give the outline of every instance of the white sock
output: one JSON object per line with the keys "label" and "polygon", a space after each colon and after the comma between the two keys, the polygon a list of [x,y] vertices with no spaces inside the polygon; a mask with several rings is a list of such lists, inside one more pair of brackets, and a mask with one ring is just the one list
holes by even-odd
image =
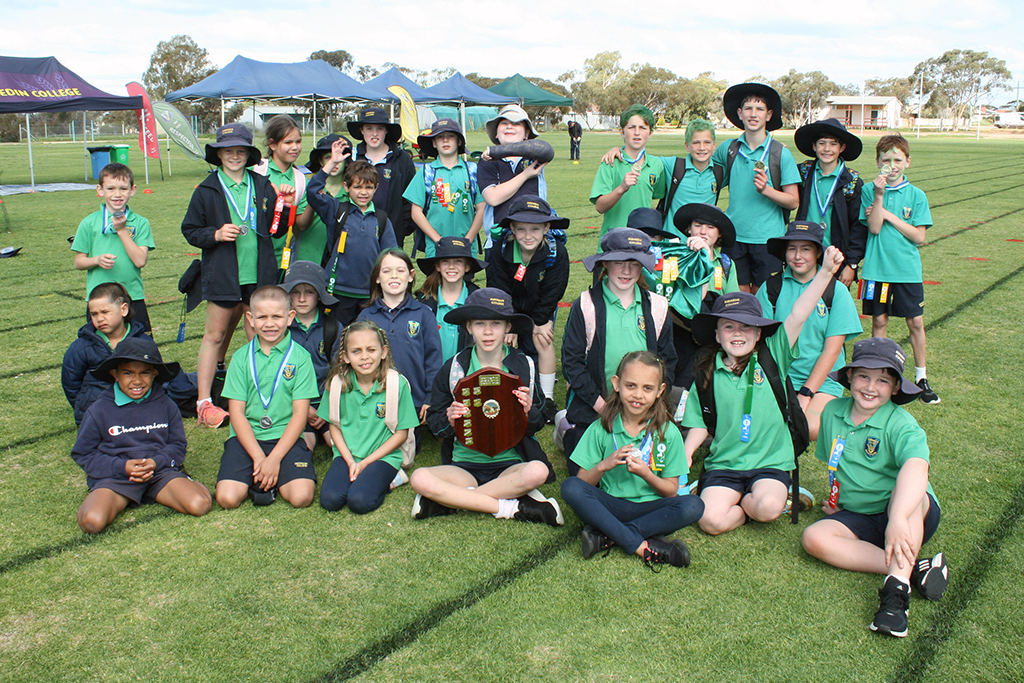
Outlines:
{"label": "white sock", "polygon": [[915,384],[926,378],[926,367],[915,367]]}
{"label": "white sock", "polygon": [[211,402],[212,404],[212,398],[208,398],[197,401],[197,410],[201,409],[201,408],[204,403]]}
{"label": "white sock", "polygon": [[539,376],[541,389],[544,395],[549,398],[554,398],[554,388],[556,380],[556,376],[555,372],[550,374],[540,374]]}
{"label": "white sock", "polygon": [[499,499],[499,511],[494,514],[495,518],[500,519],[511,519],[519,509],[519,501],[516,499]]}
{"label": "white sock", "polygon": [[890,577],[894,578],[901,583],[907,586],[909,592],[910,586],[910,582],[909,578],[908,578],[893,574],[886,575],[886,581]]}

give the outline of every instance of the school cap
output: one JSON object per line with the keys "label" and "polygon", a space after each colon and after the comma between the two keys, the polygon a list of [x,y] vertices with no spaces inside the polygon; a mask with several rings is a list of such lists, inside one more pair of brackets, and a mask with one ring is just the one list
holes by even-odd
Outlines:
{"label": "school cap", "polygon": [[0,251],[0,258],[7,258],[15,256],[21,251],[22,247],[3,247]]}
{"label": "school cap", "polygon": [[497,135],[497,127],[500,120],[505,119],[513,123],[523,122],[526,127],[526,133],[527,139],[532,139],[538,137],[538,135],[532,124],[528,115],[523,108],[515,104],[508,104],[501,109],[496,117],[487,121],[485,127],[490,140],[495,144],[500,144]]}
{"label": "school cap", "polygon": [[762,338],[773,334],[782,323],[763,317],[762,305],[754,295],[743,292],[731,292],[720,296],[716,299],[710,313],[700,313],[693,317],[691,328],[693,338],[702,346],[712,346],[716,344],[715,335],[719,318],[759,327],[763,330]]}
{"label": "school cap", "polygon": [[321,138],[316,144],[315,148],[310,151],[309,158],[306,164],[306,168],[312,173],[317,173],[322,167],[321,160],[324,154],[331,153],[333,143],[338,140],[343,140],[351,150],[352,145],[350,140],[343,136],[335,134],[330,134]]}
{"label": "school cap", "polygon": [[111,371],[116,369],[120,364],[135,361],[152,365],[157,371],[156,382],[162,383],[172,380],[180,371],[180,366],[178,362],[164,363],[156,344],[152,339],[145,335],[135,337],[129,337],[118,343],[111,356],[105,360],[96,368],[92,370],[92,375],[97,379],[112,384],[115,380]]}
{"label": "school cap", "polygon": [[217,166],[223,165],[217,153],[217,149],[232,147],[243,147],[248,149],[248,156],[245,167],[253,166],[261,161],[261,153],[253,144],[252,132],[244,124],[234,123],[220,126],[216,132],[216,141],[205,145],[206,154],[205,159],[208,163]]}
{"label": "school cap", "polygon": [[457,154],[464,154],[466,151],[466,139],[460,125],[454,120],[450,118],[443,118],[437,120],[433,123],[429,132],[418,136],[417,143],[422,154],[428,157],[437,157],[438,153],[432,139],[443,133],[455,133],[459,139]]}
{"label": "school cap", "polygon": [[653,240],[663,240],[676,239],[681,238],[679,234],[667,231],[663,229],[663,219],[660,212],[655,209],[647,207],[640,207],[631,211],[627,218],[626,227],[640,230],[646,234]]}
{"label": "school cap", "polygon": [[613,261],[626,261],[633,260],[638,262],[650,272],[654,273],[656,266],[656,258],[650,253],[651,239],[643,232],[634,228],[622,227],[611,230],[602,237],[600,243],[601,253],[583,258],[583,264],[588,271],[592,273],[598,262]]}
{"label": "school cap", "polygon": [[756,95],[764,100],[768,110],[772,111],[772,116],[766,123],[765,129],[770,132],[782,128],[782,103],[778,92],[769,86],[761,83],[743,83],[729,87],[723,97],[723,106],[724,112],[729,121],[740,130],[744,130],[744,125],[738,113],[744,99],[749,95]]}
{"label": "school cap", "polygon": [[735,228],[730,218],[722,210],[715,206],[703,203],[689,203],[680,207],[673,217],[673,224],[685,237],[690,235],[691,222],[695,221],[715,226],[719,230],[722,248],[727,248],[735,245]]}
{"label": "school cap", "polygon": [[794,141],[799,151],[805,155],[814,158],[816,154],[813,146],[822,137],[834,137],[846,146],[840,157],[846,161],[853,161],[861,155],[863,145],[859,137],[848,131],[842,123],[833,117],[813,123],[807,124],[797,129],[794,135]]}
{"label": "school cap", "polygon": [[308,284],[315,289],[321,302],[326,306],[331,306],[338,303],[339,299],[327,293],[325,286],[325,274],[323,269],[315,262],[300,260],[292,262],[286,273],[281,287],[290,294],[293,288],[299,284]]}
{"label": "school cap", "polygon": [[421,271],[428,275],[435,273],[435,264],[443,259],[460,258],[466,259],[469,273],[473,274],[487,268],[486,263],[474,257],[472,250],[472,241],[463,237],[443,236],[436,244],[435,256],[431,258],[423,258],[417,259],[417,264]]}
{"label": "school cap", "polygon": [[900,378],[899,391],[892,395],[891,400],[894,404],[901,405],[913,402],[923,390],[903,376],[906,356],[899,344],[888,338],[873,338],[857,341],[854,345],[850,362],[836,371],[829,373],[828,377],[838,382],[845,388],[850,389],[849,372],[852,368],[885,369],[893,370]]}
{"label": "school cap", "polygon": [[567,229],[570,222],[568,218],[558,217],[548,203],[537,195],[526,194],[513,198],[509,203],[507,216],[499,222],[499,226],[509,229],[512,221],[535,224],[550,223],[550,229]]}
{"label": "school cap", "polygon": [[363,137],[362,128],[364,124],[380,124],[386,126],[385,142],[389,144],[397,144],[402,139],[402,129],[400,124],[391,122],[389,117],[384,109],[380,107],[368,107],[360,111],[357,120],[347,122],[348,131],[353,138],[362,141]]}
{"label": "school cap", "polygon": [[788,224],[786,233],[782,237],[770,238],[766,246],[768,253],[784,263],[786,259],[786,253],[789,241],[808,241],[818,245],[818,264],[821,265],[825,249],[824,242],[824,227],[820,224],[808,221],[793,221]]}
{"label": "school cap", "polygon": [[523,314],[515,312],[511,302],[511,297],[501,289],[486,287],[470,293],[463,305],[448,312],[444,317],[444,321],[451,324],[462,325],[472,320],[503,320],[512,323],[512,332],[521,335],[531,334],[533,329],[533,322],[531,318]]}

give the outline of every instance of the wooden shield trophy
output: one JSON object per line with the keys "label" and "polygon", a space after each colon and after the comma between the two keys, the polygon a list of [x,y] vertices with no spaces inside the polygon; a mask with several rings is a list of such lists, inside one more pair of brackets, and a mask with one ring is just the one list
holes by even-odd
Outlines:
{"label": "wooden shield trophy", "polygon": [[525,437],[528,424],[527,415],[517,397],[513,392],[524,384],[518,376],[492,368],[485,368],[465,377],[458,382],[455,389],[455,400],[469,408],[469,412],[455,421],[454,425],[456,438],[467,448],[492,457],[515,446]]}

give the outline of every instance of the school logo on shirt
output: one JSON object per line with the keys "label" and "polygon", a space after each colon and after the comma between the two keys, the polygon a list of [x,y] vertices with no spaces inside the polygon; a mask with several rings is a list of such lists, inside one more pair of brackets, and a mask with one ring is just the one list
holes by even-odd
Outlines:
{"label": "school logo on shirt", "polygon": [[657,182],[657,175],[653,173],[649,175],[649,182],[651,187],[655,186]]}
{"label": "school logo on shirt", "polygon": [[469,193],[471,189],[470,181],[468,180],[466,181],[465,182],[465,192]]}
{"label": "school logo on shirt", "polygon": [[325,355],[325,341],[321,340],[318,347],[318,353],[321,357]]}
{"label": "school logo on shirt", "polygon": [[759,368],[755,368],[753,376],[755,386],[759,386],[763,384],[765,380],[765,376],[763,370]]}
{"label": "school logo on shirt", "polygon": [[384,178],[388,180],[390,180],[391,176],[391,169],[384,169]]}
{"label": "school logo on shirt", "polygon": [[291,380],[295,376],[295,372],[296,366],[290,363],[284,366],[283,373],[283,378],[286,380]]}
{"label": "school logo on shirt", "polygon": [[420,322],[416,321],[409,321],[407,327],[408,333],[410,337],[416,337],[420,330]]}
{"label": "school logo on shirt", "polygon": [[825,318],[827,314],[827,308],[823,301],[819,300],[816,306],[816,311],[819,318]]}
{"label": "school logo on shirt", "polygon": [[375,409],[376,416],[380,419],[385,419],[386,408],[385,403],[381,402],[376,404]]}
{"label": "school logo on shirt", "polygon": [[646,332],[646,322],[642,314],[637,316],[637,323],[638,329],[642,332]]}
{"label": "school logo on shirt", "polygon": [[910,220],[913,214],[913,207],[902,207],[902,218],[907,221]]}
{"label": "school logo on shirt", "polygon": [[717,194],[718,192],[718,185],[716,181],[712,180],[711,185],[711,191]]}
{"label": "school logo on shirt", "polygon": [[877,455],[880,441],[877,437],[870,437],[865,440],[864,452],[868,458],[872,458]]}

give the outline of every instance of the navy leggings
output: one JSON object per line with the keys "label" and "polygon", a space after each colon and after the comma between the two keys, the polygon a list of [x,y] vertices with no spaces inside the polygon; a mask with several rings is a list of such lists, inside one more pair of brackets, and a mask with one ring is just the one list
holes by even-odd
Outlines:
{"label": "navy leggings", "polygon": [[355,482],[350,482],[348,465],[343,457],[335,457],[323,481],[320,496],[320,505],[328,511],[336,511],[347,505],[354,514],[365,514],[380,507],[397,473],[395,468],[382,460],[375,461],[361,471]]}
{"label": "navy leggings", "polygon": [[629,553],[635,553],[644,540],[653,536],[670,534],[699,520],[704,510],[704,503],[699,497],[692,495],[676,496],[638,503],[615,497],[575,476],[564,480],[561,487],[562,496],[584,522],[596,528]]}

